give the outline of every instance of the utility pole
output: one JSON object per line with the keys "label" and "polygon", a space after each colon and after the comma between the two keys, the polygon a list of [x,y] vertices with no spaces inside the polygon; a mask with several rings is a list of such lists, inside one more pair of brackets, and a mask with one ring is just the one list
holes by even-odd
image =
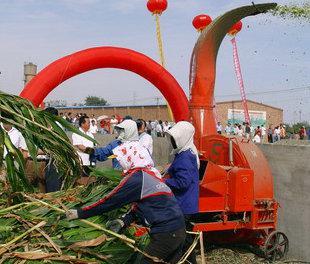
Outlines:
{"label": "utility pole", "polygon": [[136,92],[133,92],[133,105],[136,105]]}
{"label": "utility pole", "polygon": [[155,97],[157,107],[158,105],[159,107],[159,102],[160,98],[159,97]]}
{"label": "utility pole", "polygon": [[302,116],[302,110],[299,110],[299,120],[300,124],[301,122],[302,117],[301,119]]}

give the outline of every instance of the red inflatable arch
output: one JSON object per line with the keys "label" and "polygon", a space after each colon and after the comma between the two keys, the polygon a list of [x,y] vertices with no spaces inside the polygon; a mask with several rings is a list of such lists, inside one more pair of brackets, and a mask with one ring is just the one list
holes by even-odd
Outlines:
{"label": "red inflatable arch", "polygon": [[159,64],[150,58],[142,54],[129,49],[114,47],[97,47],[80,51],[64,57],[55,61],[39,72],[37,76],[32,79],[21,92],[20,96],[32,101],[35,106],[39,106],[48,94],[59,85],[66,80],[79,74],[92,70],[102,68],[115,68],[127,70],[135,73],[146,79],[159,89],[171,107],[174,117],[176,121],[185,120],[189,120],[189,111],[187,98],[183,90],[173,76]]}

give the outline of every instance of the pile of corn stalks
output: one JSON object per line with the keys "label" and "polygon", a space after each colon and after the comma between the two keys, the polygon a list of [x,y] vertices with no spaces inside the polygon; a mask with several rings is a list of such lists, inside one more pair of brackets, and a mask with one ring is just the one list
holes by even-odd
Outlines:
{"label": "pile of corn stalks", "polygon": [[[30,157],[36,162],[39,149],[49,156],[52,157],[59,172],[63,177],[63,187],[66,189],[72,186],[75,180],[80,174],[80,159],[63,129],[59,125],[69,131],[83,135],[81,132],[65,120],[41,109],[37,109],[27,100],[17,96],[7,94],[0,92],[0,121],[12,125],[21,132],[25,139]],[[6,169],[6,175],[10,188],[11,192],[19,192],[21,191],[34,192],[34,189],[25,175],[25,160],[20,150],[13,145],[8,135],[2,126],[0,126],[0,157],[3,157],[4,150],[8,151],[4,160],[0,158],[0,166],[1,172]]]}
{"label": "pile of corn stalks", "polygon": [[120,173],[112,170],[98,171],[93,172],[99,178],[97,183],[87,187],[72,187],[76,179],[80,174],[80,160],[66,134],[59,124],[68,131],[83,135],[82,133],[63,119],[42,110],[34,108],[32,104],[26,100],[17,96],[10,95],[0,92],[0,121],[12,125],[21,132],[25,139],[30,156],[36,164],[36,158],[39,150],[52,157],[59,172],[63,179],[63,190],[58,192],[46,194],[37,193],[25,175],[25,161],[20,150],[14,146],[5,130],[0,125],[0,157],[3,157],[4,150],[8,151],[4,160],[0,158],[0,263],[42,263],[43,261],[51,263],[134,263],[138,253],[143,246],[147,236],[133,240],[133,230],[128,230],[125,235],[116,234],[105,228],[106,222],[123,214],[125,209],[116,210],[110,213],[84,220],[69,221],[65,219],[65,214],[68,209],[85,206],[93,203],[104,196],[113,189],[120,179]]}
{"label": "pile of corn stalks", "polygon": [[120,173],[109,169],[102,170],[93,172],[100,178],[101,185],[93,185],[86,187],[78,187],[64,191],[46,194],[30,194],[20,193],[25,201],[8,207],[5,193],[0,194],[0,263],[19,263],[18,261],[24,261],[22,263],[40,263],[44,260],[50,263],[135,263],[138,256],[137,251],[142,248],[148,238],[149,237],[145,236],[138,239],[133,236],[134,228],[127,230],[125,235],[116,234],[104,228],[107,220],[115,219],[125,212],[126,208],[108,213],[101,216],[92,217],[87,220],[78,220],[69,221],[64,218],[67,209],[88,205],[96,201],[106,195],[119,181]]}

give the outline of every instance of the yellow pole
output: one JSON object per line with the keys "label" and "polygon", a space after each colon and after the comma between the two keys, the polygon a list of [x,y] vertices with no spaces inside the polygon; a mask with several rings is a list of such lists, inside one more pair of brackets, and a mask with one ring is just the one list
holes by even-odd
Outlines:
{"label": "yellow pole", "polygon": [[[159,14],[155,13],[156,29],[156,33],[158,45],[160,60],[161,65],[165,68],[165,60],[163,48],[163,43],[161,33],[160,25]],[[168,114],[169,116],[172,121],[174,121],[174,119],[173,114],[169,105],[167,101]]]}

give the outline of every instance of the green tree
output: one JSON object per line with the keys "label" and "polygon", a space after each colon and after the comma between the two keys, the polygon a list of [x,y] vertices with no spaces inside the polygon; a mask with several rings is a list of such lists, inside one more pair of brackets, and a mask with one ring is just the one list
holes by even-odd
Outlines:
{"label": "green tree", "polygon": [[88,106],[105,106],[107,103],[107,101],[103,98],[95,96],[87,96],[85,100],[85,105]]}

